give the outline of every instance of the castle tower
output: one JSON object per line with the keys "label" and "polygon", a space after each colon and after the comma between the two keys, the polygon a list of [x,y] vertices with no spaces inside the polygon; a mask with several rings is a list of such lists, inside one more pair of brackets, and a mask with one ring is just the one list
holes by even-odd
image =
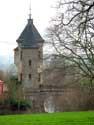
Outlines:
{"label": "castle tower", "polygon": [[31,14],[30,12],[28,22],[26,26],[21,34],[17,40],[18,47],[14,49],[14,62],[16,65],[18,69],[18,79],[21,83],[24,89],[33,88],[37,88],[43,84],[43,43],[44,41],[37,30],[33,23],[33,19],[31,19]]}

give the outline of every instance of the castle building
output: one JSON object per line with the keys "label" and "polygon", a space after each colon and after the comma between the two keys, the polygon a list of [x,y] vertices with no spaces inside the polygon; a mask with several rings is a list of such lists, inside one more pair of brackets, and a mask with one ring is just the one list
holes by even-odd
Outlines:
{"label": "castle building", "polygon": [[33,19],[31,18],[31,14],[30,12],[28,22],[24,29],[19,37],[16,42],[17,42],[18,46],[14,49],[14,63],[16,64],[18,71],[18,79],[21,83],[24,89],[37,88],[43,84],[43,44],[44,40],[43,39],[37,30],[34,24],[33,23]]}

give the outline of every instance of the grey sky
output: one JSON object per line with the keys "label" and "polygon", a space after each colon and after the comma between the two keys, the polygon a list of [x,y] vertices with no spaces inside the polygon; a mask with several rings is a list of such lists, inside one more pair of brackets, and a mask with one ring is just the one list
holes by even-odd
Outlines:
{"label": "grey sky", "polygon": [[[13,48],[16,47],[16,40],[22,31],[25,26],[27,22],[29,11],[29,6],[30,0],[0,0],[0,56],[7,56],[13,52]],[[31,8],[32,18],[34,19],[34,23],[38,30],[43,37],[44,33],[44,32],[46,28],[49,24],[50,18],[51,17],[53,16],[55,12],[53,8],[51,7],[56,4],[55,3],[56,0],[31,0]]]}

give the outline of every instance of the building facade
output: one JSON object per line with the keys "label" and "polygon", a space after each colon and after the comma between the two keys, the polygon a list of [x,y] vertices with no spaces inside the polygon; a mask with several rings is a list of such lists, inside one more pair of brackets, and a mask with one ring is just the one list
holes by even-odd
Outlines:
{"label": "building facade", "polygon": [[32,20],[31,16],[30,14],[28,21],[28,22],[24,29],[19,37],[16,42],[17,42],[18,46],[14,49],[14,63],[16,64],[18,71],[18,79],[21,83],[24,89],[38,88],[39,87],[43,84],[43,43],[44,41],[37,30],[33,23],[33,18]]}

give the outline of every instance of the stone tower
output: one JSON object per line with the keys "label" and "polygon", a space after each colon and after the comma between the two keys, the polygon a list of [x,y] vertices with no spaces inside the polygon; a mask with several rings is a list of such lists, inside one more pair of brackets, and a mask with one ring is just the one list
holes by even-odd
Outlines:
{"label": "stone tower", "polygon": [[14,49],[14,62],[16,65],[18,69],[18,79],[21,83],[24,89],[37,88],[43,84],[43,43],[44,41],[37,30],[33,23],[33,19],[31,19],[31,13],[29,16],[28,22],[26,26],[17,40],[18,47]]}

